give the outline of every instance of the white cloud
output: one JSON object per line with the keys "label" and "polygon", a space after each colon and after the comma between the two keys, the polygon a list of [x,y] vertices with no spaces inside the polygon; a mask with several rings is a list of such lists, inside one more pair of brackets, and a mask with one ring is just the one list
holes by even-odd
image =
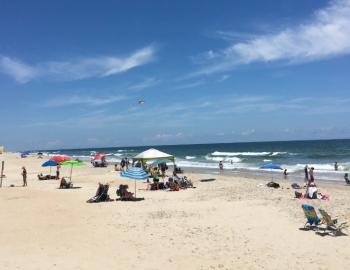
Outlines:
{"label": "white cloud", "polygon": [[137,51],[126,57],[104,56],[65,61],[55,61],[38,63],[34,65],[26,64],[16,59],[5,56],[0,56],[0,71],[5,74],[10,76],[21,84],[37,78],[42,78],[54,80],[77,80],[94,77],[105,77],[118,74],[148,63],[154,59],[155,50],[154,46],[148,46]]}
{"label": "white cloud", "polygon": [[45,107],[59,107],[75,105],[89,105],[94,106],[105,105],[119,101],[127,99],[129,97],[123,96],[113,96],[104,98],[100,98],[89,96],[69,96],[65,97],[59,97],[46,101],[44,104]]}
{"label": "white cloud", "polygon": [[160,83],[160,81],[154,78],[148,78],[143,81],[142,82],[131,85],[128,88],[129,90],[138,91],[154,86]]}
{"label": "white cloud", "polygon": [[213,52],[215,55],[220,54],[220,57],[216,57],[217,60],[206,66],[192,75],[200,75],[220,72],[231,69],[237,65],[248,64],[258,62],[287,61],[291,63],[312,61],[325,59],[350,53],[350,0],[331,1],[328,6],[315,12],[310,20],[306,23],[285,29],[277,33],[271,34],[261,35],[257,37],[253,37],[246,41],[233,44],[227,48],[217,53]]}
{"label": "white cloud", "polygon": [[181,85],[174,87],[175,90],[186,89],[190,88],[194,88],[200,86],[204,84],[204,81],[197,81],[195,82],[189,83]]}
{"label": "white cloud", "polygon": [[0,72],[1,72],[12,77],[17,81],[21,83],[25,83],[31,80],[37,76],[38,74],[37,70],[31,66],[27,65],[16,59],[12,59],[8,57],[2,56],[0,56]]}
{"label": "white cloud", "polygon": [[221,76],[220,77],[218,81],[221,82],[222,82],[230,78],[230,76],[226,74]]}

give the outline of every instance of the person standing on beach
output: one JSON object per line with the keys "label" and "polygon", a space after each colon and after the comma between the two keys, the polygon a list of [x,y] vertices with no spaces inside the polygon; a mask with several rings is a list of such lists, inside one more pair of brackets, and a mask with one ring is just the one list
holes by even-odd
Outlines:
{"label": "person standing on beach", "polygon": [[285,179],[287,179],[288,173],[286,168],[283,173]]}
{"label": "person standing on beach", "polygon": [[309,180],[310,182],[314,182],[314,167],[311,167],[309,171]]}
{"label": "person standing on beach", "polygon": [[304,169],[305,177],[305,181],[306,183],[309,179],[308,169],[308,165],[305,165]]}
{"label": "person standing on beach", "polygon": [[126,156],[125,160],[125,164],[126,170],[128,169],[129,165],[129,160]]}
{"label": "person standing on beach", "polygon": [[58,181],[60,174],[60,168],[61,168],[60,164],[57,164],[56,169],[56,178]]}
{"label": "person standing on beach", "polygon": [[219,163],[219,169],[222,170],[223,170],[223,162],[221,160]]}
{"label": "person standing on beach", "polygon": [[339,168],[337,160],[334,165],[335,172],[336,171],[338,171],[338,166]]}
{"label": "person standing on beach", "polygon": [[25,167],[23,165],[22,170],[23,183],[23,187],[26,186],[27,186],[27,172]]}

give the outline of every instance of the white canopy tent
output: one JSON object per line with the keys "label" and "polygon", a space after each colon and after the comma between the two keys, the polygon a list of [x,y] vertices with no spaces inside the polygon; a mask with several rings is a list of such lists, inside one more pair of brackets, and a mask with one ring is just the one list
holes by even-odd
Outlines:
{"label": "white canopy tent", "polygon": [[153,148],[152,148],[140,153],[134,157],[133,158],[134,160],[138,160],[142,162],[143,163],[150,160],[164,159],[172,161],[175,163],[175,157],[172,155],[165,153]]}

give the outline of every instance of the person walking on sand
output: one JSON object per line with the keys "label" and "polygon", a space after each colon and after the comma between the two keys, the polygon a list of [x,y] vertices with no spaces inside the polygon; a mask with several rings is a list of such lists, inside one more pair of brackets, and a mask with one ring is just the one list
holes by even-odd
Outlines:
{"label": "person walking on sand", "polygon": [[57,164],[56,169],[56,178],[58,181],[60,174],[60,168],[61,168],[60,164]]}
{"label": "person walking on sand", "polygon": [[285,179],[287,179],[288,173],[286,168],[283,173]]}
{"label": "person walking on sand", "polygon": [[305,177],[305,182],[308,182],[309,178],[308,169],[308,165],[305,165],[304,169]]}
{"label": "person walking on sand", "polygon": [[222,170],[223,170],[223,162],[221,160],[219,163],[219,169]]}
{"label": "person walking on sand", "polygon": [[27,172],[25,167],[23,165],[22,170],[23,183],[23,187],[26,186],[27,186]]}

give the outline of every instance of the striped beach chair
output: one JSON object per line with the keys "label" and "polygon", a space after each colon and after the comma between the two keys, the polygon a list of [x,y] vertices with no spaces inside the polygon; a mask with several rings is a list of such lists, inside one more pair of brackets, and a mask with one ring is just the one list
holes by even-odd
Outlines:
{"label": "striped beach chair", "polygon": [[331,217],[324,209],[320,208],[319,211],[322,216],[322,218],[323,222],[327,225],[327,229],[331,230],[335,235],[340,232],[344,229],[348,228],[348,226],[347,222],[339,223],[338,224],[338,219],[332,219]]}

